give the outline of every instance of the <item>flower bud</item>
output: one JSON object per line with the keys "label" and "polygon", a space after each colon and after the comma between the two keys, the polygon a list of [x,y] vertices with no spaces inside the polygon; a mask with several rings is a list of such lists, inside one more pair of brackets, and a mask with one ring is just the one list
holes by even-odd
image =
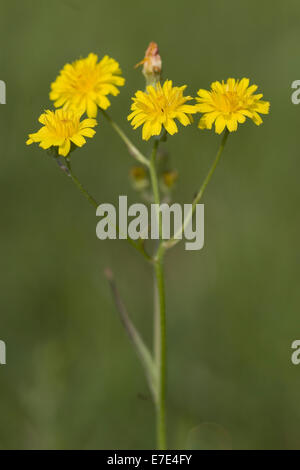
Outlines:
{"label": "flower bud", "polygon": [[143,64],[143,74],[146,80],[146,86],[150,85],[155,86],[157,82],[161,81],[162,63],[159,53],[158,45],[154,42],[151,42],[148,47],[146,51],[144,59],[135,66],[137,67]]}
{"label": "flower bud", "polygon": [[178,178],[178,173],[176,170],[172,170],[170,171],[164,171],[162,174],[162,180],[163,188],[165,191],[169,191],[173,189]]}
{"label": "flower bud", "polygon": [[142,191],[149,186],[149,181],[148,176],[146,171],[143,167],[137,166],[135,166],[131,168],[130,173],[130,178],[133,188],[138,191]]}

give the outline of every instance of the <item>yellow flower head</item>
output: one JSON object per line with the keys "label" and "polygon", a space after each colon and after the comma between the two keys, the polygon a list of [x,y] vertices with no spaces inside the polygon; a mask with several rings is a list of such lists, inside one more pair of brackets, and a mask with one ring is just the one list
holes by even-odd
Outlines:
{"label": "yellow flower head", "polygon": [[147,92],[137,91],[133,99],[133,103],[131,107],[132,113],[128,116],[128,120],[132,120],[131,123],[135,129],[143,125],[142,139],[147,140],[152,136],[161,134],[162,125],[171,136],[178,131],[177,126],[174,119],[178,119],[180,123],[186,126],[191,123],[191,118],[190,114],[198,112],[196,105],[187,105],[186,102],[192,99],[190,96],[183,96],[183,92],[187,86],[177,87],[173,87],[171,80],[166,80],[163,86],[159,83],[154,87],[149,85],[146,89]]}
{"label": "yellow flower head", "polygon": [[254,94],[258,87],[255,85],[249,86],[249,79],[245,78],[241,80],[236,80],[230,77],[226,83],[216,81],[211,84],[211,92],[200,88],[197,99],[199,111],[204,114],[201,118],[199,124],[199,129],[211,129],[214,122],[216,133],[221,134],[226,126],[229,132],[237,131],[238,123],[244,123],[248,116],[257,126],[263,122],[259,114],[268,114],[270,103],[262,100],[263,94]]}
{"label": "yellow flower head", "polygon": [[63,106],[67,109],[73,109],[78,110],[81,114],[87,112],[88,117],[93,118],[97,116],[98,106],[103,109],[107,109],[110,105],[107,95],[111,94],[115,97],[119,92],[117,86],[123,86],[125,82],[124,78],[120,76],[122,73],[118,63],[112,58],[105,55],[99,63],[97,54],[90,53],[87,58],[81,59],[76,61],[71,64],[66,64],[55,81],[51,86],[50,99],[54,101],[55,108]]}
{"label": "yellow flower head", "polygon": [[40,147],[47,149],[53,146],[57,146],[59,155],[66,157],[69,154],[71,146],[71,142],[81,148],[86,142],[85,137],[93,137],[96,131],[91,128],[96,127],[97,123],[95,119],[85,119],[80,122],[80,114],[74,112],[70,110],[59,109],[55,111],[46,110],[39,118],[39,122],[44,125],[36,133],[30,134],[26,144],[29,145],[35,142],[39,143]]}

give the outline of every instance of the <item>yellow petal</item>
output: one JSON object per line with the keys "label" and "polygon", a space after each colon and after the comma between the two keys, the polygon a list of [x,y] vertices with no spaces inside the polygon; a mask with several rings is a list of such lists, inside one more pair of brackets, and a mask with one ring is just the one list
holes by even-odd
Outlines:
{"label": "yellow petal", "polygon": [[236,131],[238,126],[237,121],[237,120],[233,118],[229,120],[226,123],[227,127],[230,132]]}
{"label": "yellow petal", "polygon": [[80,134],[83,136],[91,138],[96,134],[96,131],[93,129],[89,128],[85,128],[81,130],[80,129]]}
{"label": "yellow petal", "polygon": [[249,79],[245,78],[243,78],[239,83],[237,89],[238,93],[243,93],[248,88],[249,84]]}
{"label": "yellow petal", "polygon": [[205,115],[206,127],[209,129],[211,129],[213,124],[214,123],[216,119],[220,114],[218,111],[214,111],[214,112],[209,113]]}
{"label": "yellow petal", "polygon": [[97,121],[94,119],[84,119],[80,124],[80,128],[82,129],[84,128],[88,128],[97,126]]}
{"label": "yellow petal", "polygon": [[98,112],[97,106],[95,102],[91,100],[90,99],[87,103],[87,114],[89,118],[95,118],[97,115],[97,110]]}
{"label": "yellow petal", "polygon": [[189,118],[186,114],[182,113],[177,113],[177,117],[181,124],[185,126],[189,125],[191,122]]}
{"label": "yellow petal", "polygon": [[263,122],[261,117],[260,117],[258,113],[254,112],[256,113],[253,113],[252,119],[254,123],[258,126],[262,124],[262,122]]}
{"label": "yellow petal", "polygon": [[219,115],[216,120],[215,123],[215,129],[216,133],[221,134],[223,131],[225,127],[226,123],[224,117],[221,115]]}
{"label": "yellow petal", "polygon": [[152,135],[160,135],[162,126],[161,122],[158,121],[156,122],[152,125]]}
{"label": "yellow petal", "polygon": [[149,138],[150,138],[152,134],[151,133],[151,126],[149,122],[148,121],[144,124],[142,132],[142,136],[143,140],[149,140]]}
{"label": "yellow petal", "polygon": [[59,155],[66,156],[67,156],[70,150],[70,146],[71,146],[69,138],[68,140],[67,138],[61,146],[59,146]]}
{"label": "yellow petal", "polygon": [[179,131],[178,130],[177,126],[174,120],[172,119],[167,119],[165,123],[164,122],[164,126],[168,133],[171,135],[172,135]]}
{"label": "yellow petal", "polygon": [[73,135],[70,139],[73,143],[79,147],[82,147],[86,142],[86,141],[82,135],[80,134],[77,134]]}
{"label": "yellow petal", "polygon": [[[110,102],[106,96],[100,96],[97,98],[97,102],[99,106],[99,107],[105,110],[110,106]],[[92,116],[88,116],[91,117],[95,117],[96,115]]]}
{"label": "yellow petal", "polygon": [[53,142],[52,139],[48,139],[46,140],[42,140],[39,145],[41,148],[46,149],[51,148],[49,147],[53,146]]}
{"label": "yellow petal", "polygon": [[[211,93],[208,91],[203,89],[199,89],[197,93],[199,96],[201,98],[208,101],[212,101]],[[199,99],[198,97],[197,100]]]}
{"label": "yellow petal", "polygon": [[206,122],[206,116],[202,116],[200,120],[199,119],[198,128],[202,130],[204,129],[207,129],[208,128]]}

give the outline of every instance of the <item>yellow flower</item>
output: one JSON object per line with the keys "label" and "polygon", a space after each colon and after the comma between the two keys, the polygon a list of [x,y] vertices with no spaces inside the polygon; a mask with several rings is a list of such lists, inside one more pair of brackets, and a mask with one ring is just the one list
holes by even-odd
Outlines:
{"label": "yellow flower", "polygon": [[204,114],[201,118],[199,124],[199,129],[211,129],[214,122],[216,133],[221,134],[226,126],[229,132],[237,131],[238,123],[244,123],[248,116],[257,126],[263,122],[259,114],[268,114],[270,103],[265,101],[260,101],[264,94],[254,94],[258,87],[255,85],[249,86],[249,79],[245,78],[241,80],[236,80],[230,77],[226,83],[216,81],[211,84],[211,91],[200,89],[198,93],[199,98],[197,97],[199,111]]}
{"label": "yellow flower", "polygon": [[76,61],[71,64],[66,64],[55,81],[51,86],[50,99],[54,101],[55,108],[63,106],[67,109],[75,109],[82,113],[87,112],[88,117],[93,118],[97,116],[98,106],[103,109],[107,109],[110,105],[107,95],[111,94],[115,97],[119,92],[117,86],[123,86],[125,82],[124,78],[120,76],[122,72],[117,61],[105,55],[99,63],[97,54],[90,53],[87,58],[81,59]]}
{"label": "yellow flower", "polygon": [[44,125],[42,126],[37,133],[29,134],[29,138],[26,143],[28,145],[37,142],[43,149],[47,149],[53,146],[57,146],[59,155],[66,157],[69,154],[71,146],[71,142],[81,148],[86,142],[85,137],[93,137],[95,134],[95,130],[91,129],[97,125],[96,119],[85,119],[80,122],[80,114],[74,112],[70,110],[59,109],[55,111],[46,110],[39,118],[39,122]]}
{"label": "yellow flower", "polygon": [[178,131],[177,126],[174,119],[178,119],[180,123],[186,126],[191,123],[192,119],[190,114],[198,112],[195,105],[187,105],[186,102],[192,99],[190,96],[183,97],[183,92],[187,86],[177,87],[173,87],[171,80],[166,80],[162,87],[158,82],[156,87],[150,86],[146,87],[147,92],[137,91],[133,99],[133,103],[131,107],[132,113],[128,116],[128,120],[132,120],[131,124],[135,129],[143,124],[142,138],[147,141],[151,136],[160,134],[163,126],[168,133],[172,135]]}

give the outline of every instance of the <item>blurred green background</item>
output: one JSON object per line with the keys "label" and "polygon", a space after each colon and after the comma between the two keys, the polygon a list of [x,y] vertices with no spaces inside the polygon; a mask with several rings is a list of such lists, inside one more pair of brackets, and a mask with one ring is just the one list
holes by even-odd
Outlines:
{"label": "blurred green background", "polygon": [[[300,219],[298,207],[300,198],[299,119],[300,107],[291,104],[291,82],[300,78],[299,53],[299,1],[205,1],[77,0],[0,0],[0,79],[7,83],[7,104],[0,107],[1,151],[0,178],[1,221],[1,301],[0,338],[7,343],[7,366],[0,366],[0,449],[153,448],[155,426],[153,410],[142,370],[118,318],[103,272],[108,265],[112,270],[131,315],[149,344],[152,336],[152,272],[141,257],[123,241],[98,241],[95,235],[96,214],[51,159],[37,146],[25,147],[27,134],[38,129],[37,116],[49,105],[48,88],[63,65],[92,51],[102,56],[107,53],[119,61],[127,81],[109,111],[146,153],[150,147],[141,142],[141,131],[133,132],[126,120],[132,94],[145,84],[140,70],[133,70],[151,40],[159,43],[165,75],[179,85],[187,83],[189,95],[215,81],[235,77],[250,77],[271,103],[271,111],[259,128],[249,121],[230,137],[222,160],[205,195],[205,248],[199,252],[185,251],[182,243],[169,253],[166,260],[168,343],[168,431],[170,448],[300,449],[300,366],[291,365],[291,342],[300,337],[299,241]],[[127,194],[131,203],[139,200],[129,185],[128,172],[134,162],[107,123],[101,120],[95,138],[73,156],[73,168],[84,184],[102,202],[117,202],[119,194]],[[167,148],[180,175],[174,197],[177,202],[189,203],[205,175],[219,144],[221,137],[192,125],[168,140]]]}

